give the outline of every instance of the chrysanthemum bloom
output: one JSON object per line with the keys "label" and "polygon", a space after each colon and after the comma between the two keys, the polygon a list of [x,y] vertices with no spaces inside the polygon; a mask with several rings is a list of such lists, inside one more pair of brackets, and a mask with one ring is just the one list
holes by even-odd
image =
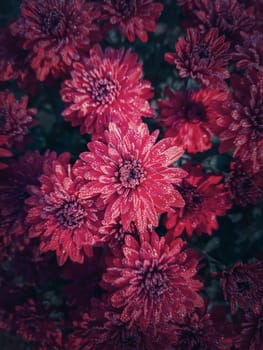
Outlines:
{"label": "chrysanthemum bloom", "polygon": [[127,1],[121,0],[102,0],[102,10],[106,19],[109,21],[110,25],[115,27],[119,27],[123,35],[129,39],[130,43],[134,41],[136,36],[143,42],[148,42],[148,36],[147,32],[156,32],[156,23],[163,9],[162,3],[151,0],[131,0]]}
{"label": "chrysanthemum bloom", "polygon": [[192,250],[185,250],[186,243],[179,239],[174,239],[166,240],[165,237],[159,238],[155,231],[150,231],[140,236],[140,242],[131,236],[126,236],[124,245],[122,249],[123,254],[122,258],[116,257],[109,263],[106,271],[102,278],[102,285],[112,293],[111,300],[112,306],[121,310],[121,314],[120,321],[127,322],[131,325],[136,324],[145,332],[150,326],[154,329],[161,323],[165,323],[172,320],[175,322],[181,320],[186,314],[203,305],[203,300],[198,293],[202,286],[202,283],[196,279],[197,269],[199,260],[196,253]]}
{"label": "chrysanthemum bloom", "polygon": [[61,94],[63,100],[66,104],[66,108],[62,114],[66,121],[70,121],[73,126],[81,125],[81,133],[101,133],[108,125],[109,121],[125,124],[129,122],[139,123],[142,116],[149,117],[153,116],[154,112],[150,106],[148,101],[153,95],[151,85],[149,81],[142,80],[142,65],[138,60],[137,55],[129,50],[125,52],[124,48],[117,50],[108,47],[104,53],[99,45],[95,45],[90,51],[90,58],[83,58],[83,63],[75,63],[71,72],[72,80],[66,80],[62,89]]}
{"label": "chrysanthemum bloom", "polygon": [[227,179],[226,185],[229,189],[231,194],[231,198],[233,202],[238,205],[244,207],[250,204],[257,204],[263,200],[263,165],[256,173],[251,169],[251,165],[250,161],[243,163],[238,160],[230,164],[230,172]]}
{"label": "chrysanthemum bloom", "polygon": [[255,313],[251,312],[246,312],[244,322],[242,323],[239,331],[239,335],[235,339],[234,343],[237,349],[242,350],[263,350],[263,307],[259,312]]}
{"label": "chrysanthemum bloom", "polygon": [[225,112],[219,115],[214,119],[210,123],[214,133],[218,136],[221,142],[219,149],[220,152],[225,152],[234,147],[235,147],[233,155],[234,157],[238,157],[243,162],[250,161],[253,171],[258,171],[263,161],[263,151],[262,153],[263,142],[263,73],[258,73],[254,71],[242,77],[235,74],[231,78],[231,83],[233,90],[230,101],[224,105]]}
{"label": "chrysanthemum bloom", "polygon": [[69,336],[69,340],[66,346],[66,350],[79,350],[80,348],[83,350],[106,350],[110,349],[115,350],[156,350],[164,347],[165,342],[164,336],[161,342],[156,335],[155,337],[149,332],[145,335],[136,324],[130,327],[129,327],[128,323],[122,322],[120,315],[116,309],[112,308],[108,301],[104,302],[105,301],[92,300],[92,307],[90,314],[86,313],[82,314],[81,321],[73,321],[74,332]]}
{"label": "chrysanthemum bloom", "polygon": [[251,308],[256,312],[261,304],[262,306],[263,294],[263,261],[258,261],[254,263],[246,263],[238,262],[228,270],[222,272],[222,286],[224,294],[225,299],[229,300],[231,308],[231,313],[235,313],[236,308],[237,304],[238,306],[246,311]]}
{"label": "chrysanthemum bloom", "polygon": [[[171,328],[173,332],[173,337],[177,338],[173,345],[168,349],[181,350],[191,349],[210,350],[212,349],[217,350],[228,350],[231,348],[232,340],[227,333],[224,328],[229,328],[226,322],[224,315],[220,315],[220,318],[216,319],[213,314],[213,309],[211,314],[210,312],[206,312],[205,307],[202,308],[197,310],[191,314],[187,315],[183,323],[174,324]],[[216,312],[222,312],[217,306]]]}
{"label": "chrysanthemum bloom", "polygon": [[51,250],[56,251],[58,264],[63,265],[69,257],[74,262],[83,263],[85,254],[92,255],[92,250],[91,245],[92,241],[90,237],[92,231],[96,229],[99,222],[99,210],[95,207],[95,203],[94,199],[82,199],[80,195],[81,179],[76,179],[72,172],[68,154],[63,154],[58,159],[44,164],[43,174],[40,178],[41,186],[30,186],[29,191],[31,195],[26,201],[28,208],[28,212],[26,220],[30,226],[29,233],[30,238],[39,237],[40,241],[40,251],[45,252]]}
{"label": "chrysanthemum bloom", "polygon": [[43,167],[43,162],[48,159],[54,159],[57,154],[48,152],[44,155],[40,155],[38,151],[33,152],[27,151],[24,155],[18,158],[18,160],[10,160],[8,164],[8,168],[1,171],[0,174],[0,234],[2,246],[12,244],[14,247],[18,241],[14,239],[13,235],[24,235],[27,231],[28,227],[25,222],[26,211],[25,204],[25,199],[29,196],[28,187],[30,185],[35,185],[39,184],[39,178],[42,173]]}
{"label": "chrysanthemum bloom", "polygon": [[24,305],[20,305],[16,306],[14,314],[14,318],[12,324],[12,331],[18,336],[38,349],[40,350],[55,349],[61,349],[62,345],[62,333],[59,327],[62,321],[57,321],[50,319],[49,312],[38,302],[37,304],[33,299],[29,299]]}
{"label": "chrysanthemum bloom", "polygon": [[33,117],[37,112],[35,108],[28,108],[28,96],[23,96],[20,100],[16,100],[15,96],[9,91],[5,89],[5,91],[0,92],[0,136],[8,137],[6,144],[10,147],[14,145],[20,144],[24,141],[25,135],[29,133],[29,128],[35,125],[36,123],[33,119]]}
{"label": "chrysanthemum bloom", "polygon": [[109,130],[105,132],[105,141],[93,141],[88,144],[89,152],[85,152],[80,155],[81,160],[76,163],[75,174],[89,181],[80,190],[81,198],[85,199],[99,194],[106,206],[104,219],[106,224],[110,224],[115,218],[120,218],[124,230],[129,230],[132,221],[141,233],[149,225],[158,226],[158,214],[168,211],[171,204],[181,208],[184,204],[182,197],[174,188],[172,184],[179,184],[186,173],[183,169],[169,166],[181,156],[183,152],[181,148],[172,145],[173,139],[169,138],[163,139],[155,144],[158,133],[158,129],[150,135],[146,124],[141,124],[136,128],[119,128],[113,123],[109,123]]}
{"label": "chrysanthemum bloom", "polygon": [[189,174],[180,185],[175,186],[182,196],[185,202],[185,206],[172,212],[168,213],[164,221],[166,228],[173,231],[176,236],[180,235],[185,231],[189,237],[195,234],[200,235],[204,233],[212,236],[212,231],[218,229],[217,216],[224,216],[226,212],[232,205],[229,197],[229,193],[224,184],[221,183],[222,177],[221,175],[213,175],[204,173],[200,165],[194,166],[187,164],[185,167]]}
{"label": "chrysanthemum bloom", "polygon": [[183,147],[188,153],[195,153],[207,150],[212,147],[211,134],[209,123],[209,115],[216,116],[221,107],[221,103],[227,99],[227,92],[216,89],[202,89],[198,91],[194,90],[189,90],[185,92],[179,91],[172,92],[168,87],[165,91],[169,99],[165,99],[157,101],[158,106],[160,110],[160,115],[157,119],[160,125],[165,127],[164,134],[167,137],[171,136],[174,137],[175,145]]}
{"label": "chrysanthemum bloom", "polygon": [[165,56],[166,61],[171,64],[175,64],[177,69],[179,70],[179,75],[183,78],[190,77],[199,81],[202,86],[217,87],[225,87],[225,83],[224,80],[229,77],[229,73],[227,69],[227,65],[230,58],[228,53],[229,43],[225,41],[224,36],[219,36],[217,28],[211,28],[207,33],[202,34],[198,28],[191,28],[187,30],[187,34],[185,39],[181,37],[179,39],[175,46],[176,53],[166,53]]}
{"label": "chrysanthemum bloom", "polygon": [[71,66],[72,62],[79,59],[80,55],[80,50],[86,50],[90,47],[92,38],[94,32],[98,31],[97,25],[93,23],[101,14],[96,10],[92,2],[86,3],[85,0],[48,0],[43,2],[42,0],[23,0],[21,7],[21,16],[10,26],[12,35],[18,38],[22,43],[22,48],[31,52],[31,67],[35,70],[37,78],[42,82],[50,75],[57,77],[66,72],[69,66]]}
{"label": "chrysanthemum bloom", "polygon": [[250,34],[242,33],[243,41],[242,45],[235,45],[235,51],[232,55],[232,58],[236,61],[236,65],[238,69],[249,69],[253,68],[257,70],[263,70],[263,34],[257,32],[252,35]]}
{"label": "chrysanthemum bloom", "polygon": [[216,0],[212,1],[206,0],[192,0],[192,14],[194,15],[201,30],[205,32],[213,27],[218,28],[220,34],[225,36],[227,41],[229,41],[232,45],[243,40],[241,33],[246,33],[251,34],[256,27],[256,20],[254,16],[254,9],[252,6],[247,8],[237,0]]}

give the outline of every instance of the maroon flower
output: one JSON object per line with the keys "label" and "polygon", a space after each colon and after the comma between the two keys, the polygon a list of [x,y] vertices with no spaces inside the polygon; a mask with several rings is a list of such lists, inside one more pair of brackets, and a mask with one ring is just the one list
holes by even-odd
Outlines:
{"label": "maroon flower", "polygon": [[130,42],[134,41],[136,36],[143,42],[148,42],[148,36],[147,32],[156,32],[156,23],[163,9],[163,5],[159,2],[155,2],[152,0],[103,0],[102,5],[104,16],[109,22],[111,26],[119,27],[123,35],[127,37]]}
{"label": "maroon flower", "polygon": [[[27,224],[25,222],[26,211],[25,204],[25,199],[29,196],[28,187],[30,185],[39,185],[39,178],[42,173],[43,167],[43,162],[47,159],[54,159],[57,154],[48,152],[42,156],[36,150],[35,152],[27,151],[25,154],[16,160],[9,161],[8,168],[1,171],[0,174],[0,229],[1,245],[8,257],[9,256],[8,249],[22,249],[27,239],[26,235],[28,228]],[[14,235],[21,235],[21,242],[18,237],[14,239]],[[3,255],[4,251],[0,253]]]}
{"label": "maroon flower", "polygon": [[105,273],[102,278],[104,288],[108,289],[112,293],[111,300],[112,306],[121,310],[121,314],[120,321],[127,322],[131,325],[136,324],[145,332],[150,326],[154,329],[161,323],[165,323],[171,320],[177,321],[182,319],[187,313],[192,312],[195,307],[202,307],[203,301],[197,292],[201,289],[202,283],[196,279],[198,260],[196,253],[191,250],[185,250],[185,242],[179,239],[173,240],[167,240],[163,237],[159,239],[158,234],[152,230],[140,236],[140,243],[131,236],[126,236],[124,245],[122,249],[123,254],[123,258],[116,257],[109,264]]}
{"label": "maroon flower", "polygon": [[232,75],[231,84],[233,88],[233,92],[230,100],[223,105],[224,113],[218,115],[211,123],[214,133],[218,136],[221,141],[219,149],[220,152],[225,152],[235,146],[233,156],[240,158],[241,162],[249,161],[251,162],[253,171],[258,171],[263,163],[263,155],[262,151],[263,143],[263,75],[254,71],[244,76]]}
{"label": "maroon flower", "polygon": [[28,212],[26,220],[30,226],[29,235],[31,238],[36,237],[40,237],[40,251],[44,252],[55,249],[59,265],[63,265],[68,257],[73,261],[83,263],[85,254],[92,255],[91,245],[92,241],[91,232],[96,229],[99,221],[98,214],[98,210],[95,206],[94,199],[84,200],[80,197],[81,180],[74,177],[69,161],[69,154],[64,153],[56,160],[44,164],[43,174],[40,178],[41,186],[30,186],[29,191],[31,195],[26,201],[28,208]]}
{"label": "maroon flower", "polygon": [[177,236],[181,235],[185,231],[188,236],[192,236],[193,233],[199,235],[205,233],[212,236],[212,231],[218,229],[217,216],[224,216],[226,212],[233,205],[229,199],[229,194],[224,184],[221,184],[222,176],[218,175],[205,174],[200,165],[192,166],[188,163],[184,168],[190,173],[183,181],[181,185],[176,185],[176,187],[184,199],[185,205],[183,208],[177,209],[167,214],[164,222],[167,229]]}
{"label": "maroon flower", "polygon": [[165,56],[166,61],[171,64],[175,64],[179,72],[180,77],[184,78],[189,77],[196,79],[204,86],[215,87],[225,87],[224,79],[228,78],[229,74],[226,68],[229,58],[230,58],[228,54],[229,43],[225,42],[224,36],[219,36],[217,27],[211,29],[203,35],[198,28],[191,28],[187,30],[187,34],[185,39],[181,37],[179,39],[175,46],[176,53],[166,53]]}
{"label": "maroon flower", "polygon": [[0,92],[0,136],[3,137],[3,136],[7,138],[6,143],[9,147],[16,145],[21,145],[24,140],[26,134],[28,134],[28,129],[36,124],[32,117],[37,113],[36,109],[32,108],[27,108],[28,102],[28,97],[26,96],[22,97],[20,100],[16,100],[13,94],[7,90]]}
{"label": "maroon flower", "polygon": [[37,78],[42,82],[50,75],[57,77],[66,72],[69,66],[71,66],[72,62],[79,59],[81,50],[86,50],[90,47],[92,38],[94,32],[99,31],[94,22],[100,15],[92,2],[85,3],[85,0],[48,0],[43,2],[42,0],[23,0],[21,7],[21,14],[17,21],[10,26],[12,35],[18,38],[22,43],[22,48],[30,51],[30,59],[32,68],[35,70]]}
{"label": "maroon flower", "polygon": [[115,350],[154,350],[158,349],[166,343],[164,337],[162,337],[162,344],[156,335],[155,338],[151,333],[144,334],[137,325],[129,326],[128,324],[122,321],[119,313],[113,308],[111,306],[108,301],[104,302],[105,301],[92,300],[92,309],[90,310],[90,314],[86,313],[83,314],[81,320],[73,322],[74,331],[70,336],[65,350],[79,350],[80,348],[83,350],[106,350],[110,349]]}
{"label": "maroon flower", "polygon": [[254,16],[254,8],[252,7],[247,8],[237,0],[216,0],[212,1],[206,0],[193,0],[194,5],[193,6],[192,12],[196,18],[200,28],[204,32],[214,27],[218,28],[220,34],[225,36],[227,41],[233,44],[238,43],[243,40],[241,33],[251,34],[256,27],[256,20]]}
{"label": "maroon flower", "polygon": [[189,90],[185,92],[179,91],[172,92],[168,87],[165,92],[169,98],[168,100],[159,100],[157,103],[160,110],[160,115],[157,119],[161,126],[165,127],[164,135],[167,137],[171,136],[174,137],[175,145],[183,147],[188,153],[195,153],[204,151],[208,149],[212,146],[211,139],[211,133],[209,123],[210,114],[215,117],[221,108],[221,103],[226,100],[228,94],[224,91],[221,91],[217,89],[202,89],[198,91],[193,90]]}
{"label": "maroon flower", "polygon": [[5,163],[3,163],[1,158],[7,158],[12,156],[12,152],[9,150],[7,145],[8,141],[8,136],[6,135],[0,135],[0,170],[5,169],[8,165]]}
{"label": "maroon flower", "polygon": [[256,313],[250,312],[246,312],[244,321],[241,325],[238,335],[235,340],[235,345],[238,350],[263,350],[263,309],[261,306],[261,310]]}
{"label": "maroon flower", "polygon": [[243,163],[238,160],[230,164],[231,170],[228,176],[226,185],[229,189],[231,194],[231,199],[238,205],[244,207],[250,204],[256,204],[263,200],[263,167],[260,168],[259,171],[255,172],[251,169],[251,163],[248,161]]}
{"label": "maroon flower", "polygon": [[83,63],[75,63],[71,72],[72,80],[65,81],[64,86],[61,93],[63,101],[66,102],[66,108],[62,114],[66,120],[71,122],[73,126],[81,125],[81,133],[101,133],[108,125],[109,121],[113,121],[117,123],[122,123],[133,122],[137,125],[141,120],[142,116],[151,117],[154,112],[147,100],[153,96],[152,89],[150,82],[142,80],[142,64],[137,61],[137,55],[129,50],[125,52],[123,48],[118,50],[107,48],[104,54],[99,45],[95,45],[90,51],[90,58],[87,59],[83,58]]}
{"label": "maroon flower", "polygon": [[263,278],[263,265],[262,261],[256,261],[258,262],[243,264],[245,263],[238,262],[230,269],[222,272],[222,286],[224,294],[224,297],[230,301],[231,313],[235,313],[237,303],[242,309],[247,310],[251,308],[255,311],[258,311],[259,306],[262,305],[263,297],[263,286],[262,282]]}
{"label": "maroon flower", "polygon": [[62,333],[58,326],[60,322],[51,320],[49,317],[49,314],[43,307],[40,303],[36,303],[34,300],[30,299],[23,305],[16,306],[13,319],[12,326],[12,331],[16,333],[16,335],[20,337],[27,342],[31,344],[36,348],[40,350],[54,349],[55,350],[62,349]]}
{"label": "maroon flower", "polygon": [[120,218],[124,229],[129,231],[131,222],[135,224],[139,231],[143,232],[147,225],[158,225],[158,214],[169,210],[172,203],[180,207],[184,204],[182,198],[172,185],[181,182],[181,178],[185,176],[186,172],[178,168],[169,166],[182,155],[182,149],[172,145],[173,140],[169,138],[164,139],[155,144],[158,133],[157,129],[151,136],[145,124],[138,125],[137,129],[128,127],[120,129],[113,123],[109,123],[109,131],[105,131],[105,141],[93,141],[88,144],[90,152],[85,152],[80,155],[81,160],[76,163],[75,174],[89,181],[80,190],[81,198],[89,198],[97,194],[105,202],[106,208],[104,219],[106,224],[110,224],[115,218]]}
{"label": "maroon flower", "polygon": [[[204,307],[186,316],[186,317],[182,323],[172,324],[171,329],[173,332],[172,336],[177,340],[173,342],[173,346],[168,349],[184,350],[189,349],[211,350],[211,349],[218,350],[229,350],[233,341],[226,330],[229,326],[226,321],[225,312],[220,307],[216,307],[209,312],[207,312]],[[217,313],[215,318],[215,312]]]}
{"label": "maroon flower", "polygon": [[242,45],[235,45],[235,51],[232,55],[232,58],[236,61],[236,65],[238,69],[250,69],[263,70],[263,33],[248,34],[242,33],[244,40]]}

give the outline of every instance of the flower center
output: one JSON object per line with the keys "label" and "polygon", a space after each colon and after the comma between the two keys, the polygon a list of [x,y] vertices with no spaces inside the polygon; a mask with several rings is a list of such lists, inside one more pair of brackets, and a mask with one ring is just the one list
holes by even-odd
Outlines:
{"label": "flower center", "polygon": [[196,46],[193,50],[193,54],[196,56],[200,59],[207,60],[210,58],[210,50],[205,43],[200,43],[200,44]]}
{"label": "flower center", "polygon": [[190,104],[186,107],[185,115],[188,121],[189,120],[191,122],[196,122],[196,123],[200,121],[206,120],[206,112],[205,108],[203,104],[199,102],[195,102]]}
{"label": "flower center", "polygon": [[241,294],[247,294],[245,293],[249,292],[250,288],[250,283],[247,281],[240,281],[242,282],[237,282],[237,286],[238,290]]}
{"label": "flower center", "polygon": [[56,214],[58,222],[62,225],[68,228],[75,228],[80,227],[83,222],[85,215],[85,211],[82,205],[77,201],[71,201],[63,204],[63,206],[58,210]]}
{"label": "flower center", "polygon": [[133,189],[139,185],[142,181],[144,178],[144,173],[143,169],[139,160],[124,160],[126,161],[121,161],[119,165],[119,172],[118,170],[119,179],[122,184],[125,188],[129,188]]}
{"label": "flower center", "polygon": [[120,13],[122,18],[127,19],[128,19],[134,16],[136,12],[136,1],[134,0],[120,0],[116,5],[117,12]]}
{"label": "flower center", "polygon": [[66,22],[64,14],[62,12],[55,8],[53,8],[49,13],[45,14],[44,19],[43,17],[42,27],[45,34],[51,35],[55,37],[63,37],[65,33],[66,27]]}
{"label": "flower center", "polygon": [[144,267],[143,275],[142,279],[143,289],[146,290],[147,294],[153,298],[159,297],[165,293],[168,289],[167,278],[163,272],[159,267],[157,261],[153,260],[152,262],[145,266]]}
{"label": "flower center", "polygon": [[180,192],[182,196],[185,201],[185,210],[190,211],[188,212],[199,211],[201,208],[202,202],[202,198],[200,193],[198,192],[196,188],[185,181],[184,180],[182,187],[178,187],[178,189]]}
{"label": "flower center", "polygon": [[110,105],[116,98],[118,94],[119,90],[119,85],[115,82],[107,78],[102,78],[100,79],[96,79],[92,82],[92,86],[90,90],[91,98],[95,101],[97,105],[103,105],[107,104]]}

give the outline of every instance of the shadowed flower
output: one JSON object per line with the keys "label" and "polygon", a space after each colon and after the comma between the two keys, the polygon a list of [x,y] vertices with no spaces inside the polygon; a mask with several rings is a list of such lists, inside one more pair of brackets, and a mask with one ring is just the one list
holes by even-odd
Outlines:
{"label": "shadowed flower", "polygon": [[119,27],[123,35],[127,37],[130,42],[134,42],[136,36],[143,42],[148,42],[148,36],[147,32],[156,32],[156,23],[163,9],[163,5],[159,2],[155,2],[152,0],[102,0],[102,9],[104,16],[109,22],[110,25],[114,27]]}
{"label": "shadowed flower", "polygon": [[25,200],[29,197],[28,185],[39,185],[39,178],[43,170],[43,164],[45,160],[57,158],[55,152],[48,152],[44,155],[40,155],[38,151],[33,152],[27,151],[24,155],[18,158],[18,160],[10,160],[8,164],[8,168],[1,171],[0,174],[0,230],[1,244],[8,256],[8,249],[17,249],[21,243],[17,237],[14,240],[14,235],[22,235],[21,240],[28,240],[27,234],[28,226],[25,222],[25,218],[27,211],[25,205]]}
{"label": "shadowed flower", "polygon": [[181,235],[185,231],[189,237],[195,234],[200,235],[204,233],[212,236],[212,231],[218,229],[217,216],[224,216],[227,210],[231,208],[232,204],[230,200],[228,191],[223,183],[221,184],[222,176],[218,175],[204,174],[200,165],[196,166],[195,167],[188,163],[184,168],[190,173],[183,181],[181,185],[176,185],[177,189],[182,196],[185,202],[185,206],[167,214],[164,223],[167,229],[177,236]]}
{"label": "shadowed flower", "polygon": [[180,77],[184,78],[189,77],[193,79],[198,79],[201,85],[207,87],[226,87],[224,80],[230,76],[226,68],[230,57],[228,53],[229,43],[225,41],[224,36],[219,36],[217,28],[211,28],[207,33],[202,34],[198,28],[191,28],[187,30],[187,34],[185,39],[181,37],[179,39],[175,46],[176,53],[166,53],[165,56],[166,61],[171,64],[175,64],[179,72]]}
{"label": "shadowed flower", "polygon": [[98,211],[94,204],[94,199],[84,200],[80,198],[80,192],[81,182],[73,175],[69,160],[69,154],[64,153],[56,160],[44,164],[43,174],[40,178],[41,186],[29,186],[30,197],[26,201],[28,208],[28,212],[26,220],[30,226],[29,235],[31,238],[36,237],[40,237],[40,251],[44,252],[55,249],[59,265],[63,265],[68,257],[75,262],[83,263],[85,254],[92,255],[92,250],[91,246],[92,242],[91,233],[99,222]]}
{"label": "shadowed flower", "polygon": [[238,157],[242,162],[249,161],[251,162],[253,171],[258,171],[263,163],[263,151],[262,153],[263,142],[263,73],[258,73],[254,71],[242,77],[235,74],[231,76],[231,83],[233,90],[230,100],[224,105],[225,112],[219,115],[213,120],[211,118],[211,124],[214,132],[219,138],[221,142],[219,149],[220,152],[225,152],[235,146],[233,157]]}
{"label": "shadowed flower", "polygon": [[226,185],[229,189],[231,194],[231,199],[238,205],[244,207],[250,204],[257,204],[263,200],[263,168],[261,167],[258,172],[254,172],[251,168],[251,163],[248,161],[243,163],[238,160],[230,164],[231,169],[227,179]]}
{"label": "shadowed flower", "polygon": [[126,236],[124,245],[122,249],[123,254],[123,258],[116,257],[109,263],[106,271],[102,278],[102,286],[107,289],[112,293],[111,300],[112,306],[121,310],[121,314],[120,321],[127,322],[131,325],[136,324],[145,332],[150,327],[156,328],[161,323],[165,323],[172,320],[176,322],[182,320],[188,312],[192,312],[195,307],[201,307],[203,304],[203,300],[198,293],[203,284],[196,279],[198,260],[197,254],[192,250],[185,250],[186,243],[179,239],[166,240],[164,237],[159,238],[156,232],[150,231],[140,236],[140,243],[131,236]]}
{"label": "shadowed flower", "polygon": [[243,40],[242,33],[251,34],[256,27],[256,20],[254,16],[254,8],[252,7],[247,8],[237,0],[216,0],[212,1],[206,0],[193,0],[192,10],[191,10],[195,17],[196,23],[200,28],[202,32],[205,32],[212,28],[218,28],[220,34],[225,36],[227,41],[228,41],[232,44],[239,43]]}
{"label": "shadowed flower", "polygon": [[156,101],[160,110],[160,115],[157,119],[160,125],[165,127],[164,135],[167,137],[174,137],[175,145],[183,147],[188,153],[195,153],[207,150],[212,147],[209,119],[210,115],[216,116],[221,107],[221,103],[226,100],[228,94],[224,91],[221,91],[217,89],[202,89],[198,91],[193,90],[189,90],[185,92],[179,91],[172,92],[168,87],[165,91],[169,99]]}
{"label": "shadowed flower", "polygon": [[42,0],[23,0],[21,7],[21,15],[10,27],[12,35],[21,40],[21,45],[23,49],[30,51],[30,57],[31,67],[35,70],[37,78],[42,82],[50,75],[57,77],[66,72],[69,66],[71,66],[72,62],[79,59],[81,50],[86,50],[90,47],[93,34],[99,31],[94,22],[100,15],[92,2],[86,3],[85,0],[48,0],[43,2]]}
{"label": "shadowed flower", "polygon": [[231,311],[232,314],[235,313],[237,303],[239,307],[247,311],[251,308],[255,311],[258,311],[260,305],[262,305],[263,295],[263,286],[262,282],[263,278],[263,265],[262,261],[258,261],[254,263],[249,263],[245,264],[241,262],[238,262],[230,269],[222,272],[222,286],[224,294],[224,297],[230,301]]}
{"label": "shadowed flower", "polygon": [[98,301],[93,299],[92,302],[92,308],[90,311],[90,315],[84,312],[81,321],[73,321],[74,331],[70,336],[66,348],[66,350],[91,350],[157,350],[166,343],[163,336],[162,343],[156,336],[154,337],[149,331],[146,335],[141,331],[137,325],[130,326],[126,323],[121,321],[121,316],[116,309],[112,308],[109,302]]}
{"label": "shadowed flower", "polygon": [[62,114],[66,121],[70,121],[73,126],[81,125],[81,133],[102,133],[108,125],[109,121],[113,121],[117,123],[124,123],[133,122],[137,125],[141,120],[142,115],[148,117],[153,116],[154,111],[150,106],[148,101],[153,95],[151,85],[149,81],[142,80],[142,65],[138,60],[137,55],[129,50],[125,52],[123,48],[116,50],[111,48],[107,48],[104,53],[99,45],[95,45],[90,51],[90,58],[83,58],[83,63],[75,63],[71,72],[72,80],[66,80],[62,89],[61,94],[63,100],[66,104],[66,108]]}
{"label": "shadowed flower", "polygon": [[7,90],[0,92],[0,137],[6,137],[6,142],[7,146],[11,147],[12,146],[21,145],[29,131],[29,128],[35,125],[36,123],[33,118],[37,111],[33,108],[27,108],[28,104],[28,97],[26,96],[22,97],[20,100],[16,100],[13,94]]}
{"label": "shadowed flower", "polygon": [[4,169],[8,166],[7,164],[2,162],[3,157],[4,158],[7,158],[12,156],[12,152],[11,151],[7,145],[8,141],[8,136],[6,135],[0,135],[0,170],[3,169]]}
{"label": "shadowed flower", "polygon": [[180,207],[184,205],[182,197],[174,188],[172,184],[180,183],[182,178],[187,175],[184,170],[170,166],[174,162],[184,153],[181,148],[174,146],[172,138],[167,138],[155,143],[158,134],[157,130],[150,135],[147,127],[144,123],[135,128],[128,127],[120,129],[113,123],[109,123],[109,131],[105,131],[105,141],[93,141],[88,144],[89,152],[85,152],[80,155],[81,160],[76,163],[75,174],[89,181],[80,189],[80,198],[89,198],[95,195],[100,195],[101,199],[105,202],[106,208],[104,219],[106,224],[110,224],[115,218],[120,218],[124,229],[129,231],[131,222],[135,224],[139,231],[143,232],[148,225],[158,226],[158,214],[168,211],[172,203]]}
{"label": "shadowed flower", "polygon": [[241,325],[239,332],[239,334],[236,338],[234,342],[235,345],[238,350],[263,350],[263,309],[261,306],[261,310],[256,313],[250,312],[246,312],[244,321]]}

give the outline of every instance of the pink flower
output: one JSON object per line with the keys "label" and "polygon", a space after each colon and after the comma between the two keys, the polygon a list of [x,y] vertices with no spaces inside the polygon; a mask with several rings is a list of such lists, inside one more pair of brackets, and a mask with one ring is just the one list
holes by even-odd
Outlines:
{"label": "pink flower", "polygon": [[144,332],[151,327],[156,328],[159,324],[166,323],[172,320],[177,321],[182,320],[187,313],[192,312],[195,307],[201,307],[203,304],[203,299],[199,296],[198,291],[202,288],[202,283],[196,279],[198,260],[196,253],[194,251],[185,249],[186,244],[180,239],[167,240],[165,237],[159,238],[155,231],[149,231],[142,235],[139,242],[131,236],[126,236],[124,245],[122,249],[123,257],[119,257],[113,258],[111,263],[108,263],[107,269],[102,278],[102,286],[110,291],[112,306],[121,310],[121,315],[120,320],[123,322],[129,322],[130,325],[137,324]]}
{"label": "pink flower", "polygon": [[165,56],[166,61],[171,64],[175,64],[179,72],[180,77],[184,78],[189,77],[193,79],[198,79],[202,86],[208,87],[226,87],[224,80],[230,76],[227,70],[227,65],[230,58],[228,53],[229,43],[225,41],[225,36],[219,36],[218,28],[213,28],[203,34],[198,28],[191,28],[187,30],[187,34],[185,39],[181,37],[179,39],[175,46],[176,53],[166,53]]}
{"label": "pink flower", "polygon": [[172,138],[167,138],[155,143],[158,134],[156,130],[151,136],[146,125],[142,124],[136,128],[118,128],[116,124],[110,122],[109,131],[105,131],[105,141],[93,141],[88,144],[89,152],[82,153],[74,171],[76,175],[86,179],[86,183],[80,190],[81,198],[85,199],[99,194],[106,206],[104,220],[107,225],[117,218],[120,218],[124,229],[129,231],[131,222],[135,224],[139,231],[143,232],[148,225],[158,226],[158,214],[168,211],[172,204],[179,207],[183,206],[184,202],[181,196],[172,185],[180,183],[186,172],[170,165],[181,156],[183,152],[181,148],[174,146]]}
{"label": "pink flower", "polygon": [[147,32],[156,32],[156,23],[163,9],[163,5],[159,2],[155,2],[152,0],[103,0],[102,5],[103,14],[110,24],[115,27],[119,27],[123,35],[127,37],[130,42],[136,41],[135,40],[136,35],[142,42],[148,42],[148,36]]}
{"label": "pink flower", "polygon": [[45,163],[42,176],[40,178],[41,186],[30,186],[29,189],[31,195],[26,201],[28,208],[28,212],[26,220],[30,226],[29,235],[31,238],[36,237],[40,237],[40,251],[45,252],[51,250],[57,251],[56,252],[59,265],[63,265],[68,258],[76,262],[83,263],[85,254],[92,255],[91,242],[92,244],[91,232],[96,229],[99,221],[98,211],[94,204],[94,199],[89,199],[85,200],[80,197],[80,192],[81,184],[72,173],[72,169],[69,163],[69,155],[65,152],[56,160]]}
{"label": "pink flower", "polygon": [[150,106],[148,100],[153,97],[152,88],[149,81],[142,80],[142,64],[138,62],[138,56],[129,50],[125,52],[123,48],[116,50],[111,48],[107,48],[104,53],[99,45],[95,45],[90,51],[90,58],[83,58],[83,62],[75,63],[71,72],[72,80],[66,80],[62,89],[61,94],[63,100],[66,104],[66,108],[62,114],[66,121],[70,121],[73,126],[81,125],[81,133],[102,133],[110,121],[121,124],[129,122],[134,122],[137,126],[141,119],[142,115],[148,117],[153,116],[154,111]]}
{"label": "pink flower", "polygon": [[165,91],[169,99],[167,100],[159,100],[157,103],[160,110],[160,115],[157,119],[161,126],[165,126],[164,135],[167,137],[171,136],[174,137],[176,147],[177,146],[182,146],[188,153],[195,153],[207,150],[212,147],[211,136],[211,129],[209,123],[210,116],[216,116],[219,110],[221,110],[221,103],[227,99],[227,92],[216,89],[202,89],[197,91],[193,90],[189,90],[185,92],[179,91],[172,92],[168,87]]}

